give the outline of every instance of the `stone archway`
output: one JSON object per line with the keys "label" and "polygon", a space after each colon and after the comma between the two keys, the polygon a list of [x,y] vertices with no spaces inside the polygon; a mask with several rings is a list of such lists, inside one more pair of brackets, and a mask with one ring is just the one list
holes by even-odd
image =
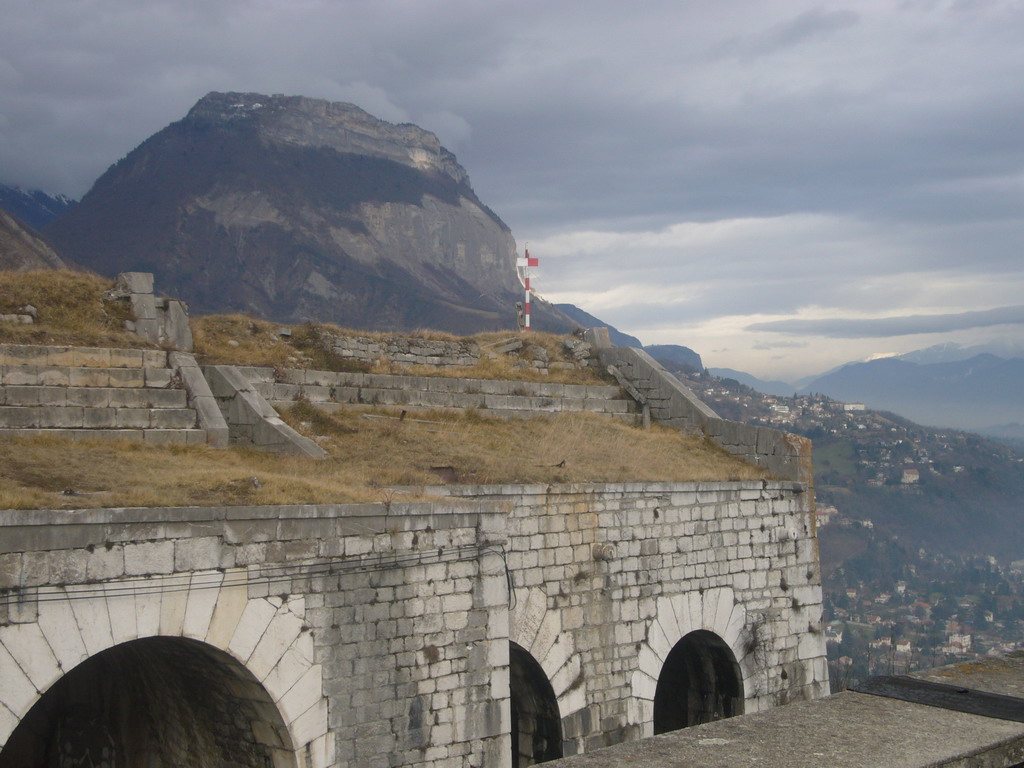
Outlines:
{"label": "stone archway", "polygon": [[734,716],[743,712],[743,691],[740,669],[731,650],[719,636],[706,630],[696,630],[685,635],[675,646],[666,659],[657,683],[654,699],[653,724],[654,733],[658,734],[703,723]]}
{"label": "stone archway", "polygon": [[[644,737],[655,734],[655,702],[660,681],[669,659],[687,636],[696,632],[690,642],[680,648],[679,653],[698,648],[698,658],[705,658],[697,669],[731,670],[728,674],[735,673],[736,685],[730,680],[722,683],[721,691],[734,691],[738,686],[738,704],[729,704],[736,713],[758,709],[757,681],[764,672],[757,660],[746,611],[742,603],[737,602],[732,587],[718,587],[659,598],[638,654],[637,665],[631,680],[632,696],[629,703],[629,722],[638,725]],[[678,656],[673,659],[672,669],[677,669],[675,662]],[[730,693],[726,698],[736,698]]]}
{"label": "stone archway", "polygon": [[[315,663],[313,638],[305,623],[305,599],[301,596],[250,597],[247,570],[243,568],[90,584],[40,588],[33,621],[0,626],[0,738],[0,750],[37,703],[70,672],[107,651],[142,640],[195,641],[207,656],[219,653],[227,669],[244,670],[269,697],[258,708],[273,707],[283,721],[296,764],[301,768],[322,768],[334,764],[334,740],[328,726],[328,705],[323,690],[321,664]],[[147,655],[156,646],[144,646]]]}
{"label": "stone archway", "polygon": [[582,674],[582,661],[576,649],[572,633],[562,631],[561,612],[548,609],[548,597],[544,590],[536,587],[515,590],[515,604],[510,613],[510,640],[527,652],[540,666],[553,690],[562,718],[568,717],[586,706],[587,683]]}
{"label": "stone archway", "polygon": [[92,656],[64,675],[38,700],[11,735],[0,754],[0,768],[70,765],[99,766],[110,768],[195,766],[199,768],[224,768],[235,765],[270,766],[298,766],[287,726],[267,691],[244,666],[226,653],[200,642],[184,638],[152,637],[120,644]]}
{"label": "stone archway", "polygon": [[563,757],[561,720],[555,693],[542,667],[527,651],[515,643],[510,643],[510,676],[512,768],[521,768]]}

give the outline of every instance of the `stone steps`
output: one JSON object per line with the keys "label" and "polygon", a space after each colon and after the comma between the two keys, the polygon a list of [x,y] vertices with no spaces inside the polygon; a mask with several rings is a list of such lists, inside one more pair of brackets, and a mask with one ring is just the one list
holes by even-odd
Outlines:
{"label": "stone steps", "polygon": [[166,368],[168,364],[167,353],[161,350],[139,349],[126,349],[0,344],[0,366],[23,366],[28,365],[66,367],[128,368]]}
{"label": "stone steps", "polygon": [[0,344],[0,435],[47,435],[66,438],[93,438],[129,440],[157,444],[201,444],[207,441],[206,430],[197,428],[197,412],[190,406],[188,392],[181,387],[180,378],[170,366],[167,353],[159,350],[113,349],[33,346]]}
{"label": "stone steps", "polygon": [[189,408],[111,408],[80,406],[0,406],[0,428],[83,429],[190,429],[195,427],[197,418],[194,410]]}
{"label": "stone steps", "polygon": [[[543,414],[537,410],[497,409],[481,411],[488,416],[504,419],[524,419],[533,418]],[[466,409],[462,407],[420,406],[405,404],[399,406],[413,416],[435,412],[456,413],[464,413]],[[370,410],[375,406],[367,404],[356,404],[333,402],[329,401],[314,403],[315,407],[328,412],[339,410]],[[640,414],[632,412],[611,413],[601,412],[605,416],[618,420],[633,426],[638,426],[641,422]],[[296,401],[268,401],[275,409],[284,410],[294,405]]]}
{"label": "stone steps", "polygon": [[88,429],[66,428],[0,428],[0,438],[9,437],[45,436],[76,440],[89,439],[109,439],[133,442],[142,442],[154,445],[203,445],[207,443],[207,434],[205,429]]}
{"label": "stone steps", "polygon": [[105,368],[99,367],[25,364],[27,365],[6,364],[0,366],[0,385],[37,385],[69,387],[165,388],[171,386],[173,381],[173,371],[166,367],[127,368],[119,367]]}
{"label": "stone steps", "polygon": [[48,385],[0,385],[0,406],[75,406],[95,408],[165,408],[182,409],[188,407],[187,394],[183,389],[164,389],[97,387],[67,387]]}
{"label": "stone steps", "polygon": [[635,423],[639,416],[637,402],[624,396],[619,386],[562,384],[558,383],[334,372],[294,369],[279,371],[269,368],[239,367],[239,371],[268,402],[275,406],[285,407],[301,398],[317,405],[334,407],[380,405],[426,409],[464,410],[478,408],[496,416],[527,417],[543,413],[582,412],[600,413]]}

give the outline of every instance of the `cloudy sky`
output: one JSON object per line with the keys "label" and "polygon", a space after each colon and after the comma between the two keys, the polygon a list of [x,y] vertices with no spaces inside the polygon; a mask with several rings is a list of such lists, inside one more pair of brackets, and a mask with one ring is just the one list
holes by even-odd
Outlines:
{"label": "cloudy sky", "polygon": [[79,197],[105,168],[213,89],[295,94],[353,102],[386,120],[414,122],[436,132],[468,170],[476,190],[542,262],[535,285],[547,299],[572,302],[648,343],[680,343],[700,351],[706,363],[788,380],[873,354],[901,352],[943,343],[1024,342],[1024,5],[1017,0],[871,0],[808,3],[803,0],[540,1],[443,0],[0,0],[0,182]]}

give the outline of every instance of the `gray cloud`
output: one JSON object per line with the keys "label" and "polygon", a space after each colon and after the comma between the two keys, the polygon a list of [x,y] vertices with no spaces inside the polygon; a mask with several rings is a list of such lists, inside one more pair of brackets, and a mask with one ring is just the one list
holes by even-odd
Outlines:
{"label": "gray cloud", "polygon": [[866,319],[833,318],[812,320],[794,319],[751,324],[746,328],[750,331],[765,331],[798,335],[810,335],[837,338],[875,338],[940,333],[1011,324],[1015,325],[1024,324],[1024,306],[1010,306],[988,310],[939,315],[919,315]]}
{"label": "gray cloud", "polygon": [[[457,153],[480,195],[543,259],[541,292],[568,295],[626,329],[664,332],[729,321],[736,330],[797,315],[928,314],[950,307],[979,310],[1016,301],[1024,286],[1019,244],[1024,238],[1024,145],[1019,139],[1024,93],[1017,85],[1024,63],[1024,6],[1011,1],[902,3],[862,0],[846,9],[814,0],[738,0],[731,2],[658,0],[631,6],[605,0],[584,3],[361,0],[185,0],[50,0],[6,4],[0,32],[0,182],[80,196],[108,166],[214,89],[274,92],[353,101],[387,120],[421,122]],[[555,241],[584,231],[620,236],[607,246],[554,249]],[[748,350],[765,339],[715,340],[712,349]],[[725,235],[704,228],[751,221]],[[655,236],[694,224],[693,236]]]}

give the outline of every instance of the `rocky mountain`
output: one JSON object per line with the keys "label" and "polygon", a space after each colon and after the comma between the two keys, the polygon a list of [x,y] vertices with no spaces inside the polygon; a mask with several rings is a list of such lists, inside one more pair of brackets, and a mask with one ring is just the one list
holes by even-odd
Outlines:
{"label": "rocky mountain", "polygon": [[1021,383],[1024,379],[1024,358],[1004,359],[984,352],[965,360],[919,364],[897,358],[886,358],[843,366],[803,386],[801,392],[817,392],[842,401],[863,402],[872,408],[891,411],[922,424],[978,430],[998,425],[1024,421],[1024,396]]}
{"label": "rocky mountain", "polygon": [[26,225],[4,210],[0,210],[0,270],[23,271],[40,269],[63,268],[67,266],[55,250]]}
{"label": "rocky mountain", "polygon": [[62,195],[53,196],[38,190],[24,190],[18,187],[0,185],[0,209],[12,214],[33,229],[38,230],[75,205],[75,201]]}
{"label": "rocky mountain", "polygon": [[[185,299],[195,313],[244,312],[283,322],[317,320],[373,330],[407,330],[426,327],[461,333],[515,327],[515,303],[523,298],[515,268],[516,246],[508,227],[476,197],[465,171],[433,134],[412,125],[395,125],[379,120],[353,105],[305,98],[236,93],[209,93],[183,119],[158,132],[109,169],[77,205],[46,228],[47,235],[74,260],[107,276],[126,270],[152,271],[162,292]],[[549,305],[536,300],[532,305],[535,328],[567,331],[571,321]]]}

